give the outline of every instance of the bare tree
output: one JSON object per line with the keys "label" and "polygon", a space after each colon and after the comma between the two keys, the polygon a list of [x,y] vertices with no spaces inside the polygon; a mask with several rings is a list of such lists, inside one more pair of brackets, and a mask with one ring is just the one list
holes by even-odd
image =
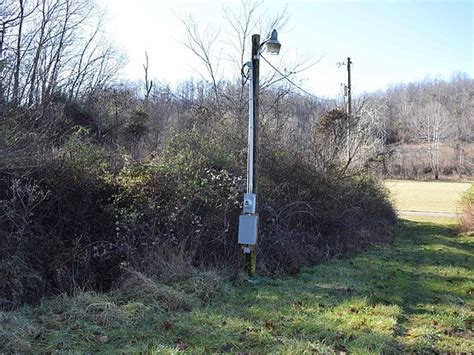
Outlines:
{"label": "bare tree", "polygon": [[[69,98],[77,98],[79,94],[89,92],[109,81],[111,77],[122,64],[121,57],[115,48],[104,41],[101,31],[103,17],[92,0],[53,0],[40,2],[29,0],[9,0],[6,7],[1,9],[6,13],[1,24],[0,57],[2,61],[1,72],[2,81],[1,86],[2,98],[16,105],[32,106],[39,103],[46,104],[59,94]],[[9,36],[6,35],[8,31],[13,34]]]}
{"label": "bare tree", "polygon": [[[233,11],[226,7],[223,8],[224,20],[223,28],[215,28],[208,26],[203,29],[192,17],[182,20],[187,36],[184,43],[199,60],[203,64],[204,70],[202,77],[209,86],[213,96],[213,100],[200,103],[196,108],[204,108],[208,117],[213,117],[212,122],[220,126],[221,133],[232,131],[231,137],[235,140],[236,147],[242,147],[245,139],[245,131],[248,97],[247,79],[242,71],[244,64],[250,57],[250,50],[249,45],[252,33],[262,33],[262,42],[273,28],[280,30],[286,25],[288,18],[284,9],[280,12],[273,15],[263,6],[261,1],[255,1],[243,0],[240,5],[240,10]],[[290,112],[283,101],[296,91],[294,83],[297,74],[305,70],[315,64],[306,59],[298,59],[292,63],[285,59],[280,59],[276,65],[262,54],[262,59],[268,62],[268,73],[262,75],[260,82],[261,136],[281,140],[283,125],[290,124],[291,118]],[[233,76],[227,69],[235,68]],[[226,68],[226,74],[224,77],[222,68]],[[291,78],[292,82],[287,80]]]}
{"label": "bare tree", "polygon": [[144,70],[144,74],[145,94],[145,104],[147,104],[149,99],[150,93],[153,87],[153,81],[149,80],[148,74],[149,68],[149,64],[148,55],[146,51],[145,53],[145,63],[143,66]]}
{"label": "bare tree", "polygon": [[[2,19],[0,26],[0,93],[2,104],[2,113],[3,111],[3,104],[5,99],[4,94],[4,83],[5,79],[4,74],[4,69],[6,65],[6,60],[4,57],[5,43],[10,50],[13,57],[11,69],[11,77],[13,78],[12,101],[17,103],[18,101],[21,63],[24,53],[22,46],[23,30],[25,19],[30,16],[34,9],[30,10],[26,10],[27,4],[24,0],[12,1],[14,0],[4,0],[0,2]],[[13,32],[16,27],[16,32],[13,37],[9,38],[7,37],[8,31]],[[8,42],[9,39],[11,43]]]}
{"label": "bare tree", "polygon": [[349,145],[345,148],[347,153],[346,168],[355,162],[359,166],[363,166],[375,156],[380,156],[384,154],[384,150],[383,146],[387,132],[384,121],[382,117],[385,108],[385,104],[383,100],[379,98],[364,95],[355,99],[353,113],[349,119],[348,125],[350,132],[350,139],[345,143]]}
{"label": "bare tree", "polygon": [[449,124],[447,110],[438,102],[431,102],[423,107],[413,118],[412,122],[414,130],[421,141],[427,143],[430,165],[434,173],[435,179],[439,179],[440,161],[440,142],[447,137]]}

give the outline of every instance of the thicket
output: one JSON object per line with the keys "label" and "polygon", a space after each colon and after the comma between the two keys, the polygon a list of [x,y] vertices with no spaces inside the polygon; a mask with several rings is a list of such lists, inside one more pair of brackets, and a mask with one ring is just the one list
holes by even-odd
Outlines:
{"label": "thicket", "polygon": [[[238,217],[241,211],[244,163],[243,149],[232,151],[222,137],[203,135],[192,129],[168,138],[160,153],[137,160],[110,151],[98,143],[90,129],[77,127],[62,136],[63,144],[56,147],[56,154],[26,167],[11,160],[0,169],[0,276],[2,280],[0,295],[2,306],[9,307],[25,302],[35,302],[45,295],[86,289],[103,291],[119,284],[124,273],[133,270],[164,280],[184,277],[195,268],[223,268],[233,273],[243,270],[243,255],[236,241]],[[276,148],[264,141],[261,148],[259,269],[267,274],[296,273],[302,267],[312,265],[326,258],[351,252],[388,237],[387,228],[396,218],[384,191],[373,179],[363,174],[350,175],[335,167],[323,171],[304,155],[289,149]],[[30,147],[32,163],[35,149]]]}

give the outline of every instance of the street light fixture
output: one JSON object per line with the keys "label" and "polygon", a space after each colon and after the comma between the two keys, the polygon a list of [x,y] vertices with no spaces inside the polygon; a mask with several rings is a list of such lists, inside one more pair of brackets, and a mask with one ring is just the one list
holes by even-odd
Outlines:
{"label": "street light fixture", "polygon": [[268,52],[273,55],[278,55],[280,51],[281,45],[281,44],[278,40],[278,34],[276,30],[274,29],[271,34],[271,35],[267,40],[262,43],[262,47],[264,45],[267,52]]}
{"label": "street light fixture", "polygon": [[278,34],[276,30],[273,30],[270,36],[264,41],[260,43],[260,35],[256,34],[252,35],[252,50],[251,61],[247,62],[244,66],[249,68],[250,77],[249,80],[249,111],[248,134],[247,161],[247,186],[244,198],[243,212],[240,216],[239,220],[238,243],[243,245],[243,250],[247,258],[249,276],[254,277],[256,273],[256,250],[258,231],[257,196],[257,159],[259,124],[259,70],[260,54],[265,50],[271,54],[278,55],[280,50],[281,45],[278,39]]}

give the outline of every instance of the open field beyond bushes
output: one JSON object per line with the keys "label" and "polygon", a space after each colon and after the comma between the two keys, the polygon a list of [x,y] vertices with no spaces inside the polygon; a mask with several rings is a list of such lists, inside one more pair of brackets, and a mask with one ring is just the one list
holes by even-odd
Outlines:
{"label": "open field beyond bushes", "polygon": [[387,180],[385,183],[390,192],[392,200],[397,210],[402,211],[436,212],[453,213],[461,213],[461,207],[459,204],[461,197],[471,186],[471,182],[452,182],[430,181],[396,180]]}
{"label": "open field beyond bushes", "polygon": [[[474,347],[473,318],[472,314],[474,285],[473,238],[456,234],[452,225],[407,221],[401,221],[396,230],[393,244],[379,246],[350,259],[329,261],[312,268],[306,269],[297,276],[274,279],[263,278],[259,284],[250,284],[241,278],[233,281],[218,278],[210,272],[195,277],[194,289],[179,288],[172,292],[170,286],[157,291],[157,284],[148,279],[140,284],[130,285],[128,294],[112,293],[105,295],[81,293],[74,297],[63,296],[43,303],[38,307],[23,307],[16,311],[0,313],[0,347],[5,351],[51,352],[55,351],[134,352],[171,353],[187,350],[193,352],[208,351],[212,352],[241,351],[295,353],[306,351],[329,352],[339,351],[362,352],[397,352],[401,351],[470,352]],[[175,311],[169,305],[179,305],[179,301],[186,306]],[[205,295],[214,297],[209,301],[204,301],[203,290]]]}

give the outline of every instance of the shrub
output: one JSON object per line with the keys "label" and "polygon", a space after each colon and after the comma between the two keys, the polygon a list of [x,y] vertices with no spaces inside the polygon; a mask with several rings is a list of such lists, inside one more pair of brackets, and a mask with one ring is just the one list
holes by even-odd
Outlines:
{"label": "shrub", "polygon": [[105,183],[103,178],[105,166],[100,152],[89,142],[84,142],[82,137],[75,135],[70,139],[71,145],[66,145],[66,154],[60,159],[44,161],[36,167],[30,168],[5,169],[0,171],[0,251],[0,273],[2,280],[0,287],[0,306],[12,307],[25,302],[37,302],[45,295],[60,292],[68,292],[80,287],[100,290],[109,288],[114,278],[118,276],[118,269],[110,266],[119,260],[112,261],[101,257],[101,250],[114,244],[113,222],[107,209],[107,201],[112,195],[112,186]]}
{"label": "shrub", "polygon": [[278,152],[267,152],[262,163],[262,171],[260,225],[260,233],[261,267],[273,272],[285,272],[296,273],[304,266],[309,266],[329,257],[359,250],[369,244],[386,240],[389,235],[388,227],[395,222],[396,217],[387,197],[387,193],[377,181],[370,177],[362,175],[356,175],[352,177],[340,177],[338,171],[327,171],[323,174],[297,155]]}
{"label": "shrub", "polygon": [[185,137],[178,137],[170,143],[167,150],[159,157],[144,163],[136,163],[125,166],[115,179],[118,191],[113,197],[117,234],[117,239],[127,245],[134,245],[133,252],[137,254],[126,261],[133,267],[143,271],[144,254],[154,253],[155,259],[168,258],[169,249],[185,254],[194,265],[213,265],[224,260],[232,262],[236,257],[238,248],[235,243],[236,223],[240,209],[239,192],[242,178],[226,169],[231,167],[232,157],[213,149],[211,143],[204,142],[195,135]]}
{"label": "shrub", "polygon": [[462,199],[461,204],[463,211],[463,215],[461,221],[461,230],[470,233],[474,233],[474,185],[472,185],[468,191],[464,195]]}

